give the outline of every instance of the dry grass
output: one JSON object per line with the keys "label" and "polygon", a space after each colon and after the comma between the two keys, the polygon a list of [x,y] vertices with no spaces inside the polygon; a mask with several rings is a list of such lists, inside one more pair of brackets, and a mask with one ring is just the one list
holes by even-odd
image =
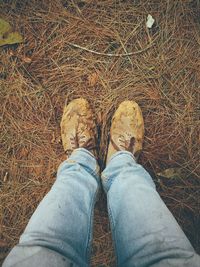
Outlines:
{"label": "dry grass", "polygon": [[[196,250],[200,253],[200,177],[199,131],[200,77],[200,50],[199,18],[200,4],[198,0],[138,1],[87,0],[83,1],[36,0],[30,1],[5,0],[0,2],[1,8],[1,16],[11,22],[13,26],[23,34],[25,41],[22,45],[1,48],[0,69],[1,124],[0,183],[0,246],[2,259],[10,248],[16,243],[26,224],[38,203],[49,189],[55,178],[57,167],[64,157],[60,141],[59,124],[65,99],[69,100],[80,96],[88,99],[95,110],[99,124],[102,128],[100,154],[102,169],[104,163],[111,117],[118,104],[125,99],[134,99],[139,103],[143,111],[146,131],[144,149],[141,161],[154,177],[160,193],[191,241]],[[113,266],[114,259],[104,199],[96,206],[94,249],[92,260],[93,266]],[[176,179],[158,179],[156,173],[170,167],[181,167],[184,175]],[[135,55],[121,57],[100,55],[74,47],[71,43],[105,54],[124,54],[141,51]],[[146,17],[150,13],[156,20],[156,25],[149,31],[145,26]]]}

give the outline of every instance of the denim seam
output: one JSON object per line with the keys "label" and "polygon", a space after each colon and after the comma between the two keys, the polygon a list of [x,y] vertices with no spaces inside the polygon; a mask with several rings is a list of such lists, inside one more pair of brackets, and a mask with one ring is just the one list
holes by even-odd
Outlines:
{"label": "denim seam", "polygon": [[117,177],[111,177],[103,175],[103,177],[105,177],[104,181],[103,184],[104,182],[103,188],[107,189],[106,190],[106,192],[108,192],[115,181],[117,181],[120,177],[120,175],[123,169],[121,171],[120,169],[119,175],[118,173]]}
{"label": "denim seam", "polygon": [[[107,191],[107,201],[108,211],[110,223],[112,235],[112,240],[113,238],[115,252],[116,258],[116,266],[118,266],[118,260],[117,245],[115,231],[114,221],[111,208],[110,206],[110,202],[108,197],[109,191],[113,183],[114,182],[118,180],[119,176],[118,176],[114,178],[108,190]],[[109,181],[109,178],[108,179]]]}
{"label": "denim seam", "polygon": [[[91,247],[91,243],[93,235],[93,224],[94,212],[94,208],[96,201],[99,190],[98,187],[92,199],[90,206],[90,219],[89,224],[87,230],[88,234],[88,238],[86,242],[86,250],[85,254],[86,253],[85,257],[87,261],[87,263],[88,265],[90,261]],[[98,185],[99,187],[99,182]]]}
{"label": "denim seam", "polygon": [[115,230],[114,221],[112,213],[109,202],[109,199],[108,202],[108,212],[110,221],[110,225],[111,229],[112,237],[114,244],[115,253],[116,259],[116,266],[118,266],[118,259],[117,248],[116,244],[117,244],[116,240],[118,239],[116,239]]}
{"label": "denim seam", "polygon": [[[116,266],[119,266],[118,261],[119,263],[119,260],[117,250],[117,244],[116,240],[117,240],[115,232],[114,220],[113,218],[112,211],[110,207],[110,203],[109,198],[107,198],[108,200],[107,199],[108,203],[107,201],[108,205],[108,212],[110,220],[111,229],[113,242],[114,242],[114,246],[116,258]],[[113,179],[112,183],[109,188],[107,192],[108,195],[109,193],[109,191],[111,187],[115,181],[119,180],[120,176],[119,174],[115,179]]]}

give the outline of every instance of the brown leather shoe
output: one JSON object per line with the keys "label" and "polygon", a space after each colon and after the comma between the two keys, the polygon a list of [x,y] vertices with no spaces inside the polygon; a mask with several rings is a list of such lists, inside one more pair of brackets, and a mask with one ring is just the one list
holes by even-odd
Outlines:
{"label": "brown leather shoe", "polygon": [[140,108],[136,102],[132,101],[125,101],[120,104],[113,117],[110,132],[110,139],[107,156],[107,164],[113,154],[118,151],[123,151],[123,150],[131,152],[137,160],[142,149],[142,146],[144,134],[144,123],[142,113]]}
{"label": "brown leather shoe", "polygon": [[68,157],[69,157],[74,149],[79,148],[84,148],[88,150],[93,153],[96,158],[97,154],[96,147],[97,141],[96,143],[97,137],[97,130],[92,110],[89,105],[88,101],[82,98],[80,98],[72,101],[67,105],[64,108],[63,114],[61,122],[61,134],[63,146],[66,153]]}

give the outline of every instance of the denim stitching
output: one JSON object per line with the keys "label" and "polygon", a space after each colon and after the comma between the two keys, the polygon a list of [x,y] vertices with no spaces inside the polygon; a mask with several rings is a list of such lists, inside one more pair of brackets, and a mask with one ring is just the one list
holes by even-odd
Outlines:
{"label": "denim stitching", "polygon": [[110,223],[111,230],[113,242],[114,242],[114,246],[116,259],[116,264],[118,267],[118,261],[119,261],[118,257],[117,248],[117,244],[116,239],[117,241],[116,237],[114,227],[115,229],[114,221],[111,208],[109,203],[109,199],[107,198],[108,203],[107,207],[108,205],[108,211]]}
{"label": "denim stitching", "polygon": [[[87,261],[88,264],[90,261],[91,247],[93,235],[93,224],[94,212],[94,208],[96,201],[99,190],[100,189],[97,189],[92,199],[90,206],[90,219],[89,224],[87,229],[88,235],[88,237],[86,243],[86,250],[85,255],[86,253],[85,257]],[[99,184],[98,185],[99,187]]]}

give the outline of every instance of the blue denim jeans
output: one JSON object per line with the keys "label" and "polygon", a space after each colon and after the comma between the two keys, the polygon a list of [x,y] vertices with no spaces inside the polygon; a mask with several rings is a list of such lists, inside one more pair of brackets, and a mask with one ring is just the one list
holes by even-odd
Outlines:
{"label": "blue denim jeans", "polygon": [[[172,266],[177,267],[200,267],[200,258],[195,252],[189,241],[164,203],[157,192],[153,181],[149,174],[145,171],[143,167],[136,163],[131,153],[124,151],[114,154],[102,175],[103,187],[107,195],[108,209],[112,232],[116,253],[118,266],[129,267],[143,267],[147,266],[158,267]],[[14,266],[45,266],[74,266],[88,267],[89,265],[93,225],[93,211],[100,185],[99,167],[93,155],[88,151],[84,149],[76,149],[68,160],[64,161],[59,167],[56,181],[50,191],[41,202],[31,218],[25,230],[20,239],[19,243],[9,254],[4,263],[3,267]]]}

